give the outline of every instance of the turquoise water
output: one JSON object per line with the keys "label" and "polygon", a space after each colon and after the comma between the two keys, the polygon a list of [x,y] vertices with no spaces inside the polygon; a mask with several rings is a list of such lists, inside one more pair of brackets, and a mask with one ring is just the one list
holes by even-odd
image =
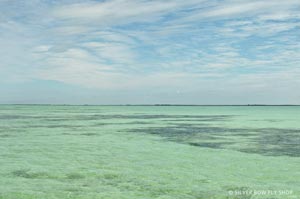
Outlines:
{"label": "turquoise water", "polygon": [[6,199],[25,198],[72,198],[76,199],[91,198],[142,198],[179,199],[222,198],[300,198],[300,106],[157,106],[42,106],[0,105],[0,198]]}

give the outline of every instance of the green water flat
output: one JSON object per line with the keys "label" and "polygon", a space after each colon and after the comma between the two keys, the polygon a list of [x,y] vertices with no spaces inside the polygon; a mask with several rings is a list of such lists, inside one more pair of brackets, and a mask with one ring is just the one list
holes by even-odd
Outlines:
{"label": "green water flat", "polygon": [[295,106],[58,106],[0,105],[0,199],[14,199],[18,198],[31,199],[43,198],[48,199],[63,198],[86,199],[94,198],[131,199],[150,199],[154,198],[165,199],[169,198],[188,199],[212,198],[216,199],[235,198],[300,198],[300,106]]}

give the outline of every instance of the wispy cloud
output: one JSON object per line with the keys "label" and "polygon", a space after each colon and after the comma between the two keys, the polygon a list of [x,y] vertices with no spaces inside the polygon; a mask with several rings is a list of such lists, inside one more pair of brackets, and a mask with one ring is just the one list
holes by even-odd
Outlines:
{"label": "wispy cloud", "polygon": [[[299,79],[300,53],[299,39],[300,29],[299,0],[280,1],[238,0],[213,1],[201,0],[177,0],[169,1],[131,0],[86,1],[80,0],[44,1],[40,0],[20,1],[11,1],[1,0],[0,5],[0,44],[5,47],[0,49],[0,81],[4,82],[53,81],[99,90],[129,91],[135,97],[144,89],[154,93],[156,89],[162,92],[175,92],[186,89],[191,93],[210,92],[218,87],[217,91],[224,90],[239,93],[247,89],[259,91],[272,89],[272,84],[280,84],[282,90],[290,88],[300,87]],[[274,98],[275,92],[269,94],[268,100]],[[296,101],[295,95],[289,94],[292,99]]]}

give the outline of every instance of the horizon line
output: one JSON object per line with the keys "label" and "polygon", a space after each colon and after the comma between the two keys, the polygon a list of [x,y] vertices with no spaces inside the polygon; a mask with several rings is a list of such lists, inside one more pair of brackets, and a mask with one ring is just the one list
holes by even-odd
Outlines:
{"label": "horizon line", "polygon": [[300,106],[300,104],[65,104],[61,103],[57,104],[45,103],[0,103],[0,105],[17,105],[22,106],[20,105],[37,106]]}

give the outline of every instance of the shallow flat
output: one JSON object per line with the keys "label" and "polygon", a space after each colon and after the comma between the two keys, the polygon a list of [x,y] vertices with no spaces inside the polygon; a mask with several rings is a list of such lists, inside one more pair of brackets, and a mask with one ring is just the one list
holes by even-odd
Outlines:
{"label": "shallow flat", "polygon": [[[215,106],[110,106],[42,106],[0,105],[0,198],[10,199],[21,198],[27,199],[38,198],[72,198],[76,199],[93,198],[129,198],[150,198],[180,198],[184,199],[215,198],[300,198],[300,147],[300,106]],[[248,191],[278,191],[268,195],[250,193],[239,195],[239,192]]]}

